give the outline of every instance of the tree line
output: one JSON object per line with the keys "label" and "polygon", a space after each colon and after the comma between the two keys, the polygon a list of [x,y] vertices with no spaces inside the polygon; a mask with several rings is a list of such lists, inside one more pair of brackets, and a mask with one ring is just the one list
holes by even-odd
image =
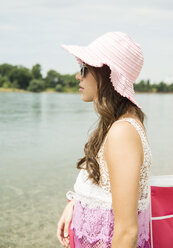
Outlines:
{"label": "tree line", "polygon": [[[32,69],[29,69],[23,66],[19,65],[11,65],[6,63],[0,64],[0,88],[6,88],[21,89],[33,92],[39,92],[44,91],[48,89],[51,89],[58,92],[77,92],[79,88],[78,83],[75,77],[76,73],[72,74],[61,74],[54,70],[49,70],[44,78],[41,72],[41,65],[37,64],[33,65]],[[151,85],[150,80],[142,80],[138,83],[134,83],[134,90],[137,92],[173,92],[173,84],[167,84],[162,81],[157,84],[155,83]]]}

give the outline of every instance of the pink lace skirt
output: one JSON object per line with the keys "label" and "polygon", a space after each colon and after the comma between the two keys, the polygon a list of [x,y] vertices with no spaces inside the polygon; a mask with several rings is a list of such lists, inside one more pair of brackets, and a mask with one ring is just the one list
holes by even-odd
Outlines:
{"label": "pink lace skirt", "polygon": [[[114,217],[112,209],[104,209],[99,207],[95,208],[90,208],[86,205],[82,206],[80,201],[75,200],[74,211],[69,233],[70,237],[70,247],[73,248],[111,248],[111,243],[113,235],[114,225]],[[149,230],[150,210],[149,206],[145,211],[138,211],[138,235],[137,248],[150,248],[149,235]]]}

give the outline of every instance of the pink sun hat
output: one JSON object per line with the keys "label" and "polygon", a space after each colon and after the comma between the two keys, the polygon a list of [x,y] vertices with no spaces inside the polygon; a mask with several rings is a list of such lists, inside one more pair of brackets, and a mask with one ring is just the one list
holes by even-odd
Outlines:
{"label": "pink sun hat", "polygon": [[121,32],[107,32],[97,38],[87,46],[71,45],[61,45],[62,49],[63,48],[75,56],[79,64],[83,62],[90,65],[94,67],[101,67],[105,64],[109,67],[111,71],[110,75],[110,79],[114,88],[118,93],[127,98],[141,109],[142,107],[138,104],[136,100],[135,93],[133,85],[135,81],[139,75],[141,71],[144,61],[143,53],[140,45],[133,40],[130,36],[125,33]]}

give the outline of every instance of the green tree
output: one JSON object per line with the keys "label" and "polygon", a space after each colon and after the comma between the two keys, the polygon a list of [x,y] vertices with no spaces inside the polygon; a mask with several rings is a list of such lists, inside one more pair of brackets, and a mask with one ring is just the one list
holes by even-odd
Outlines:
{"label": "green tree", "polygon": [[151,89],[150,80],[144,81],[146,80],[141,80],[138,84],[134,84],[134,87],[135,91],[142,92],[149,92]]}
{"label": "green tree", "polygon": [[145,86],[145,82],[146,81],[142,80],[140,82],[136,84],[135,82],[134,86],[134,90],[140,92],[144,91]]}
{"label": "green tree", "polygon": [[0,74],[3,76],[7,76],[7,78],[10,72],[13,68],[15,66],[5,63],[3,64],[1,64],[0,67]]}
{"label": "green tree", "polygon": [[9,81],[9,80],[7,76],[2,76],[0,73],[0,87],[4,87],[3,86],[4,83]]}
{"label": "green tree", "polygon": [[168,90],[169,92],[173,92],[173,83],[169,85],[168,86]]}
{"label": "green tree", "polygon": [[10,71],[9,76],[9,78],[12,83],[15,81],[16,81],[21,89],[27,89],[27,88],[29,85],[29,83],[32,79],[32,74],[30,70],[29,69],[22,66],[16,66]]}
{"label": "green tree", "polygon": [[35,79],[41,79],[42,78],[41,69],[41,65],[39,64],[37,64],[33,66],[31,71],[32,73],[32,77]]}
{"label": "green tree", "polygon": [[63,92],[63,86],[61,84],[57,84],[55,88],[56,91],[59,92]]}
{"label": "green tree", "polygon": [[27,86],[27,90],[34,92],[40,92],[44,90],[45,88],[45,81],[41,79],[34,79],[32,80],[31,80],[28,87]]}
{"label": "green tree", "polygon": [[146,88],[147,92],[150,92],[151,90],[150,80],[148,79],[146,83]]}
{"label": "green tree", "polygon": [[2,87],[5,88],[12,88],[12,83],[10,81],[6,81],[4,82]]}
{"label": "green tree", "polygon": [[16,80],[12,82],[12,88],[20,89],[18,88],[20,88],[19,84],[17,80]]}
{"label": "green tree", "polygon": [[161,82],[157,85],[158,92],[167,92],[168,91],[167,86],[163,81]]}
{"label": "green tree", "polygon": [[65,86],[63,84],[63,79],[62,75],[54,70],[49,70],[47,73],[47,74],[45,78],[46,88],[56,88],[56,86],[57,84],[63,86],[61,87]]}

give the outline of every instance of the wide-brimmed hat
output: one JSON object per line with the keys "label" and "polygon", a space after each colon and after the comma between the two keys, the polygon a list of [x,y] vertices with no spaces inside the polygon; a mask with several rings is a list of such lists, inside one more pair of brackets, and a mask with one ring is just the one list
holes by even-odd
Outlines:
{"label": "wide-brimmed hat", "polygon": [[111,69],[110,78],[115,90],[124,97],[126,97],[140,108],[142,107],[138,104],[136,100],[135,93],[133,85],[135,81],[139,75],[141,71],[144,61],[143,53],[140,45],[133,40],[130,36],[122,32],[108,32],[100,36],[96,39],[87,46],[71,45],[65,45],[63,44],[60,46],[75,56],[79,64],[83,62],[92,66],[97,67],[102,67],[105,63]]}

